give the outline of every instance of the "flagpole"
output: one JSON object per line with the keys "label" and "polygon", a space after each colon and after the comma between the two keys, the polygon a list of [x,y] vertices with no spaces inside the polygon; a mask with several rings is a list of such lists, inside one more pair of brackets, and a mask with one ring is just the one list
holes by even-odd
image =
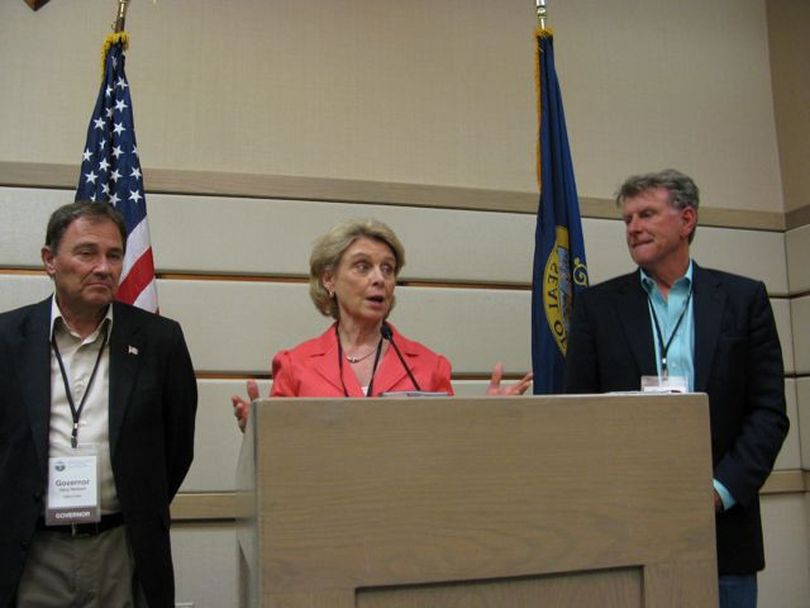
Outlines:
{"label": "flagpole", "polygon": [[113,25],[113,29],[115,33],[119,33],[124,31],[125,27],[126,16],[129,0],[118,0],[118,6],[116,19]]}
{"label": "flagpole", "polygon": [[546,19],[548,15],[546,3],[546,0],[536,0],[537,21],[539,26],[542,30],[546,30]]}

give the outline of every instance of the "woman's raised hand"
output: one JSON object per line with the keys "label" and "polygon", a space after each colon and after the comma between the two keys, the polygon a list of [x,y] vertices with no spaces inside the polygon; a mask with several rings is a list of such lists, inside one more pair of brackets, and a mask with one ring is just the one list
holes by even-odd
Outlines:
{"label": "woman's raised hand", "polygon": [[248,400],[243,399],[240,395],[232,395],[231,398],[233,408],[237,423],[241,431],[244,432],[248,419],[250,408],[250,403],[259,398],[259,391],[257,383],[255,379],[248,379],[246,385]]}
{"label": "woman's raised hand", "polygon": [[533,376],[531,372],[527,373],[522,379],[515,383],[507,386],[501,386],[501,382],[503,375],[503,366],[501,362],[497,362],[493,368],[489,385],[486,392],[487,395],[496,396],[511,396],[524,394],[531,384]]}

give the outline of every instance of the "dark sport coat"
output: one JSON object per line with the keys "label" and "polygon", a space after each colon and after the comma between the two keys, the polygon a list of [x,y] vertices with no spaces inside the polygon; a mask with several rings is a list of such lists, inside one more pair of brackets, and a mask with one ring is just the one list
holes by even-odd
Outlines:
{"label": "dark sport coat", "polygon": [[[124,304],[114,303],[112,329],[109,339],[109,429],[111,462],[117,491],[135,561],[136,572],[150,607],[174,607],[174,585],[169,533],[169,505],[192,463],[197,391],[193,368],[180,326],[175,322]],[[51,401],[50,355],[49,333],[51,297],[39,303],[0,314],[0,606],[12,605],[38,519],[42,515],[47,481],[48,438]]]}
{"label": "dark sport coat", "polygon": [[[785,406],[782,354],[773,315],[764,284],[744,277],[693,265],[694,363],[694,391],[708,393],[709,399],[714,478],[718,480],[731,492],[738,504],[716,517],[718,564],[719,574],[749,574],[765,568],[758,491],[768,476],[789,427]],[[637,271],[587,289],[575,303],[567,349],[565,386],[568,393],[599,393],[613,391],[639,390],[641,375],[657,375],[653,334],[646,296]]]}

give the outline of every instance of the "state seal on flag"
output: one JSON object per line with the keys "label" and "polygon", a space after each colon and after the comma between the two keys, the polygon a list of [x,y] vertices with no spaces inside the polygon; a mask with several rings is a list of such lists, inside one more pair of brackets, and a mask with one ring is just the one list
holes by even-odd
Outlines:
{"label": "state seal on flag", "polygon": [[572,265],[570,258],[570,246],[568,229],[564,226],[557,225],[555,232],[555,242],[548,255],[543,273],[543,303],[545,315],[549,329],[554,338],[558,348],[564,357],[567,350],[567,339],[573,307],[573,288],[575,284],[579,286],[587,286],[588,282],[586,265],[579,258],[575,258]]}

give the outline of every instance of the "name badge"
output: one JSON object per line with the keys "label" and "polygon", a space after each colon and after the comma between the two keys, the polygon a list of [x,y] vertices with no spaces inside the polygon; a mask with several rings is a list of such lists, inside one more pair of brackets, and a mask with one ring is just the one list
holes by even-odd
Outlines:
{"label": "name badge", "polygon": [[57,456],[49,458],[48,471],[48,484],[46,514],[46,525],[64,525],[68,524],[98,522],[101,518],[98,484],[98,458],[94,448],[85,447],[70,451],[78,455],[73,456]]}
{"label": "name badge", "polygon": [[680,393],[689,393],[687,378],[682,376],[668,376],[641,376],[641,391],[645,393],[659,393],[663,394]]}

